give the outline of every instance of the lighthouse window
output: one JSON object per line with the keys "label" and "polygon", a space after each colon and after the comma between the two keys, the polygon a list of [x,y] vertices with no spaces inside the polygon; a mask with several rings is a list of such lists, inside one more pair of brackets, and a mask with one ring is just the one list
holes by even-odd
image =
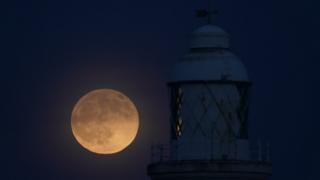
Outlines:
{"label": "lighthouse window", "polygon": [[182,120],[180,116],[177,122],[176,129],[176,133],[179,138],[182,134]]}
{"label": "lighthouse window", "polygon": [[177,114],[176,119],[176,133],[177,137],[180,137],[182,134],[182,120],[181,116],[182,108],[183,94],[183,92],[180,86],[178,89],[178,91],[176,101],[176,110]]}
{"label": "lighthouse window", "polygon": [[177,138],[181,136],[182,135],[183,123],[182,117],[183,99],[183,92],[182,88],[178,85],[174,85],[172,86],[171,87],[171,102],[172,108],[171,106],[172,114],[172,132],[173,138]]}
{"label": "lighthouse window", "polygon": [[240,98],[238,107],[236,112],[240,122],[240,128],[239,137],[243,139],[247,139],[248,137],[248,107],[250,91],[250,84],[246,84],[242,83],[237,85],[237,88],[239,95]]}

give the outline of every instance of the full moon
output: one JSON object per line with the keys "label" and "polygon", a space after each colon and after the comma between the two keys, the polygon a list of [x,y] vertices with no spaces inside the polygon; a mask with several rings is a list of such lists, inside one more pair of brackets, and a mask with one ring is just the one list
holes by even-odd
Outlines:
{"label": "full moon", "polygon": [[117,91],[110,89],[98,89],[90,92],[81,97],[73,109],[71,117],[71,126],[73,134],[78,143],[89,151],[100,154],[111,154],[119,152],[123,150],[132,143],[135,138],[136,137],[139,125],[139,117],[138,112],[133,102],[125,95]]}

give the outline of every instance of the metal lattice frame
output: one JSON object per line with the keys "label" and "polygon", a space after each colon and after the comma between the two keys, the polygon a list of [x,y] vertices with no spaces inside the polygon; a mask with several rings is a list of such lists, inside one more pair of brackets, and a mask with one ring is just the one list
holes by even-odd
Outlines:
{"label": "metal lattice frame", "polygon": [[[194,129],[192,134],[196,133],[199,130],[206,137],[212,137],[206,134],[201,125],[201,123],[205,117],[208,111],[208,108],[214,103],[217,108],[219,112],[217,115],[216,119],[220,119],[221,115],[227,127],[227,131],[223,133],[218,130],[217,127],[213,126],[215,135],[220,139],[228,139],[232,141],[238,138],[248,139],[248,133],[247,126],[248,107],[249,89],[251,84],[249,82],[227,81],[190,81],[190,82],[168,83],[171,90],[171,110],[172,132],[173,138],[178,139],[176,138],[180,137],[184,127],[184,123],[181,117],[181,112],[182,102],[184,105],[191,114],[192,118],[197,122]],[[220,100],[220,102],[216,99],[214,90],[209,86],[212,84],[226,84],[235,86],[239,95],[239,104],[232,104],[232,102],[228,96],[225,98],[228,100],[229,106],[228,108],[232,108],[236,114],[240,124],[240,130],[239,134],[235,132],[232,127],[232,117],[227,111],[225,107],[225,102]],[[184,99],[183,89],[181,88],[181,84],[186,84],[186,83],[190,84],[194,83],[198,84],[202,84],[205,90],[206,89],[211,97],[209,101],[204,97],[200,95],[199,98],[204,110],[200,117],[196,117],[193,111],[194,107],[193,106]],[[233,137],[230,139],[228,138]]]}
{"label": "metal lattice frame", "polygon": [[172,131],[171,135],[172,135],[174,139],[176,139],[180,136],[181,136],[183,126],[181,118],[181,109],[183,101],[183,93],[179,85],[176,85],[171,87],[171,115],[171,127]]}

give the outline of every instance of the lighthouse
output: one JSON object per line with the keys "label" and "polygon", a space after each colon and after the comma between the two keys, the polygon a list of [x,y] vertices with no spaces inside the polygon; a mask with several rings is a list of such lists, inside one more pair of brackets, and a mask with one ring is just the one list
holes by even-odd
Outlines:
{"label": "lighthouse", "polygon": [[269,146],[259,143],[255,146],[249,141],[248,124],[248,119],[249,103],[251,83],[244,65],[240,59],[234,54],[230,48],[230,37],[228,33],[218,26],[213,24],[211,16],[213,12],[209,11],[199,11],[198,15],[208,17],[208,23],[192,32],[190,40],[190,47],[187,54],[183,56],[182,60],[173,67],[172,73],[168,85],[170,100],[170,122],[171,136],[169,145],[157,145],[152,147],[152,162],[148,167],[147,171],[152,180],[244,180],[248,179],[253,180],[267,180],[271,173],[272,168],[269,153]]}

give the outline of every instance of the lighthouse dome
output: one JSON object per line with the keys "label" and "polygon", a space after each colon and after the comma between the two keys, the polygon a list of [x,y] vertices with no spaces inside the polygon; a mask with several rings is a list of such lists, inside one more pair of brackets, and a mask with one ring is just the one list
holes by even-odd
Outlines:
{"label": "lighthouse dome", "polygon": [[172,74],[170,81],[172,82],[195,81],[239,81],[243,82],[245,81],[249,81],[246,69],[244,65],[240,59],[235,54],[230,51],[229,46],[229,35],[221,28],[217,26],[213,25],[205,25],[195,30],[192,34],[191,41],[190,50],[174,68]]}

